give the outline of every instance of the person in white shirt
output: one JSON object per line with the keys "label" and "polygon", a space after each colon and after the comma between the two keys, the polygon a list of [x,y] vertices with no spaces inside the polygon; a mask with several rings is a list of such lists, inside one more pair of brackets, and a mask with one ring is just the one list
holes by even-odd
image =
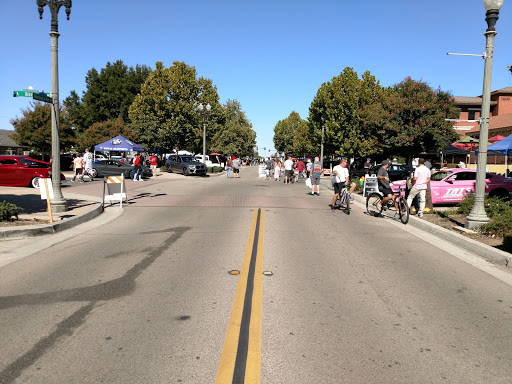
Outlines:
{"label": "person in white shirt", "polygon": [[91,182],[93,179],[93,175],[92,171],[93,167],[93,157],[92,155],[86,147],[85,152],[83,157],[84,167],[84,174],[88,174],[90,176]]}
{"label": "person in white shirt", "polygon": [[419,160],[419,165],[414,172],[414,176],[412,180],[412,184],[413,186],[410,191],[407,199],[407,203],[409,208],[415,196],[419,194],[420,198],[419,210],[417,215],[422,218],[425,207],[427,185],[430,180],[431,174],[430,170],[425,166],[425,161],[422,157]]}
{"label": "person in white shirt", "polygon": [[350,183],[349,176],[349,172],[347,166],[347,159],[343,158],[345,159],[338,160],[338,164],[333,168],[334,179],[333,177],[334,194],[331,206],[331,211],[334,211],[336,209],[335,205],[337,198],[341,191],[346,185],[349,186],[349,194],[351,195],[353,191],[354,191],[356,187],[356,183]]}
{"label": "person in white shirt", "polygon": [[285,183],[288,184],[291,182],[291,178],[293,177],[293,162],[291,159],[291,157],[288,157],[286,161],[284,162],[285,176]]}

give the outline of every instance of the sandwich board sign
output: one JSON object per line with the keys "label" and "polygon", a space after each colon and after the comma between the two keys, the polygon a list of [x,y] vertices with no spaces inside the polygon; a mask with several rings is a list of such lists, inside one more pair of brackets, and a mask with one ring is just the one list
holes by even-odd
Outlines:
{"label": "sandwich board sign", "polygon": [[372,193],[379,193],[378,183],[377,176],[373,174],[374,175],[370,175],[369,174],[365,175],[364,187],[363,196],[366,197]]}
{"label": "sandwich board sign", "polygon": [[[120,201],[120,207],[122,207],[123,198],[127,201],[128,198],[125,185],[124,178],[123,174],[119,176],[108,176],[104,178],[103,201],[103,206],[106,201],[110,201],[111,205],[113,201]],[[105,185],[107,188],[107,194],[105,194]]]}
{"label": "sandwich board sign", "polygon": [[51,208],[51,204],[50,200],[54,198],[54,194],[53,189],[52,182],[51,178],[40,178],[39,181],[39,187],[42,201],[43,200],[47,200],[47,206],[49,214],[50,222],[51,223],[53,223],[53,217]]}

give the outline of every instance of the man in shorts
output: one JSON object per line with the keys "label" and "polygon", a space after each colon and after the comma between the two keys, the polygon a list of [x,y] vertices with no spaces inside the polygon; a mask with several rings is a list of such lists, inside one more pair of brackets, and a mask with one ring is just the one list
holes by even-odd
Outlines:
{"label": "man in shorts", "polygon": [[234,175],[234,178],[240,178],[239,170],[240,166],[240,161],[237,156],[232,162],[232,166]]}
{"label": "man in shorts", "polygon": [[77,177],[78,175],[78,180],[83,183],[83,159],[81,158],[79,153],[75,153],[75,159],[73,160],[74,176],[72,180],[73,183]]}
{"label": "man in shorts", "polygon": [[[312,191],[309,193],[312,195],[319,195],[320,178],[322,174],[322,166],[320,163],[319,157],[315,157],[315,161],[312,167],[311,173],[311,177]],[[316,193],[315,191],[316,188]]]}
{"label": "man in shorts", "polygon": [[288,157],[286,161],[284,162],[285,176],[285,183],[288,184],[290,183],[293,176],[293,162],[291,159],[291,157]]}
{"label": "man in shorts", "polygon": [[342,159],[337,161],[337,165],[333,169],[333,173],[335,177],[333,181],[334,190],[334,194],[331,206],[331,211],[335,211],[335,205],[337,198],[341,192],[341,191],[346,185],[349,186],[349,194],[350,196],[356,187],[356,183],[350,183],[349,178],[349,172],[347,166],[347,158]]}
{"label": "man in shorts", "polygon": [[[377,176],[379,189],[382,193],[384,197],[381,201],[377,206],[377,208],[379,211],[382,209],[382,205],[393,199],[393,193],[391,188],[390,183],[389,175],[387,171],[388,168],[391,163],[389,160],[384,160],[381,164],[381,166],[378,171]],[[398,206],[396,200],[394,203],[397,212],[399,211]]]}

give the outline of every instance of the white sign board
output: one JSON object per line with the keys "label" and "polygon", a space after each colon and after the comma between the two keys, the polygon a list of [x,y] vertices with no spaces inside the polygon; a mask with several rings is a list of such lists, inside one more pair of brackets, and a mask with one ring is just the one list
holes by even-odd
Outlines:
{"label": "white sign board", "polygon": [[377,176],[376,175],[372,175],[366,174],[368,175],[365,175],[364,187],[363,196],[366,197],[370,194],[373,193],[377,193],[379,192]]}
{"label": "white sign board", "polygon": [[46,200],[47,198],[47,192],[48,190],[49,197],[52,201],[54,198],[54,194],[53,190],[52,181],[50,178],[40,178],[39,181],[39,187],[41,195],[41,199]]}

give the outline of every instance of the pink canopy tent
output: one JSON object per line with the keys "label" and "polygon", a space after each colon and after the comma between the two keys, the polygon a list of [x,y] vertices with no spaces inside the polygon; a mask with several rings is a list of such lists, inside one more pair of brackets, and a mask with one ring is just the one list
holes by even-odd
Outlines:
{"label": "pink canopy tent", "polygon": [[492,143],[505,139],[505,137],[500,135],[498,135],[488,139],[489,142],[494,142]]}

